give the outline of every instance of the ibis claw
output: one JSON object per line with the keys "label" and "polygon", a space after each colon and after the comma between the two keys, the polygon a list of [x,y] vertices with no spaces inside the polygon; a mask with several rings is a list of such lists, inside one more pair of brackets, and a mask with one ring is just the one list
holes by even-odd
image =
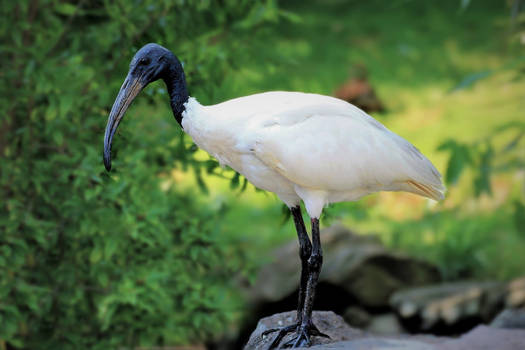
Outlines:
{"label": "ibis claw", "polygon": [[283,348],[294,348],[307,347],[311,346],[311,342],[310,338],[313,336],[323,337],[326,338],[330,338],[328,335],[321,332],[318,329],[312,322],[307,325],[295,324],[288,326],[280,328],[270,329],[263,332],[262,335],[264,337],[271,333],[278,332],[277,336],[274,339],[267,350],[277,349],[279,348],[279,344],[286,335],[295,331],[298,332],[293,338],[282,345]]}
{"label": "ibis claw", "polygon": [[308,334],[307,330],[301,327],[298,331],[297,335],[289,341],[282,346],[285,348],[292,348],[309,347],[311,344],[310,338],[310,334]]}
{"label": "ibis claw", "polygon": [[278,332],[277,336],[274,339],[270,345],[268,349],[269,350],[276,349],[281,341],[287,334],[295,331],[299,325],[298,324],[294,324],[292,325],[280,328],[270,329],[263,332],[262,335],[264,337],[271,333]]}

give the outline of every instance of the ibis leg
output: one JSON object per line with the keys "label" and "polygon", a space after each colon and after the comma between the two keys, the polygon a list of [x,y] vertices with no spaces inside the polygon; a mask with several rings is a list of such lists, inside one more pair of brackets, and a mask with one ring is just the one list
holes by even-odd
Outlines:
{"label": "ibis leg", "polygon": [[312,252],[312,245],[308,236],[301,212],[300,206],[291,208],[291,209],[298,237],[300,249],[299,252],[301,263],[301,273],[298,297],[297,316],[297,323],[301,325],[305,299],[305,295],[309,276],[309,266],[308,261]]}
{"label": "ibis leg", "polygon": [[308,275],[306,287],[304,304],[302,318],[302,324],[311,323],[311,318],[316,289],[322,265],[323,260],[321,244],[320,240],[319,219],[314,218],[311,219],[312,229],[312,252],[307,262],[308,266]]}
{"label": "ibis leg", "polygon": [[301,273],[298,297],[298,301],[296,323],[290,326],[276,329],[271,329],[264,332],[262,336],[278,331],[277,335],[270,346],[270,349],[276,348],[287,333],[295,332],[300,324],[302,323],[302,319],[306,289],[309,276],[308,267],[308,260],[310,257],[312,249],[312,245],[308,236],[302,215],[300,205],[290,208],[299,240],[299,254],[301,262]]}
{"label": "ibis leg", "polygon": [[312,315],[314,299],[323,259],[320,239],[319,222],[318,218],[311,219],[312,231],[312,249],[311,254],[307,262],[308,264],[308,275],[304,299],[304,304],[300,324],[298,324],[297,335],[294,339],[283,345],[286,347],[302,347],[311,345],[310,336],[320,336],[329,337],[319,331],[312,321]]}
{"label": "ibis leg", "polygon": [[312,321],[312,315],[315,292],[322,264],[322,253],[319,228],[319,220],[315,218],[311,220],[312,226],[312,242],[309,240],[299,207],[295,207],[291,209],[296,227],[300,246],[300,255],[302,266],[297,317],[297,323],[280,329],[274,329],[264,332],[263,336],[275,331],[279,332],[268,349],[273,349],[277,347],[286,334],[296,331],[296,336],[282,346],[286,347],[302,347],[311,345],[310,336],[319,336],[328,337],[327,335],[320,332]]}

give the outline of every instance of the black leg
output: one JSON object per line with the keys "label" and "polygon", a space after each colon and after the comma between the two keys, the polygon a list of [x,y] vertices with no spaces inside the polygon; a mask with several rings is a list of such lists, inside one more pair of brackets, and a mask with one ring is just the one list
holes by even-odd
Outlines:
{"label": "black leg", "polygon": [[316,336],[329,337],[325,334],[321,333],[313,323],[311,319],[316,288],[322,264],[322,253],[319,228],[319,220],[315,218],[311,220],[312,226],[312,243],[310,243],[301,214],[300,207],[291,208],[299,239],[300,247],[300,255],[302,264],[301,283],[299,293],[299,301],[297,319],[297,323],[280,329],[274,329],[264,332],[263,336],[275,331],[280,331],[268,348],[273,349],[277,347],[286,334],[296,331],[296,336],[282,346],[286,347],[302,347],[311,345],[310,336]]}
{"label": "black leg", "polygon": [[302,322],[302,317],[307,284],[309,276],[308,267],[308,260],[310,257],[312,249],[312,245],[308,236],[306,228],[304,223],[300,206],[300,205],[290,208],[293,218],[299,241],[299,254],[301,261],[301,274],[298,297],[298,301],[296,323],[290,326],[276,329],[271,329],[263,332],[263,336],[278,331],[279,333],[273,341],[269,349],[276,348],[286,334],[296,331],[299,326]]}
{"label": "black leg", "polygon": [[301,212],[300,206],[296,206],[291,209],[299,241],[300,248],[299,253],[301,261],[301,274],[298,298],[297,317],[297,323],[301,325],[305,298],[305,294],[309,275],[308,259],[310,258],[312,250],[312,245],[308,236]]}
{"label": "black leg", "polygon": [[316,288],[323,261],[318,218],[311,219],[312,231],[312,251],[308,261],[308,277],[305,295],[304,305],[301,319],[301,323],[297,332],[297,338],[294,339],[292,344],[284,344],[287,345],[292,345],[293,347],[310,346],[310,335],[319,335],[323,336],[312,323],[312,314]]}
{"label": "black leg", "polygon": [[319,224],[319,219],[314,218],[311,219],[312,229],[312,252],[307,262],[308,266],[309,276],[308,276],[304,306],[302,318],[303,323],[311,322],[311,317],[316,288],[323,261],[322,251],[320,239]]}

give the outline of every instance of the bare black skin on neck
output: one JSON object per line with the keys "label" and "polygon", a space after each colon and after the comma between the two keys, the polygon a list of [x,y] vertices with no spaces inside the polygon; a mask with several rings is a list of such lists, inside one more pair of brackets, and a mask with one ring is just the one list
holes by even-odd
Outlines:
{"label": "bare black skin on neck", "polygon": [[189,96],[185,79],[185,75],[181,64],[177,58],[170,52],[172,58],[168,67],[168,73],[162,78],[166,85],[170,98],[170,102],[173,113],[176,120],[181,125],[183,116],[182,115],[185,109],[184,105],[188,100]]}

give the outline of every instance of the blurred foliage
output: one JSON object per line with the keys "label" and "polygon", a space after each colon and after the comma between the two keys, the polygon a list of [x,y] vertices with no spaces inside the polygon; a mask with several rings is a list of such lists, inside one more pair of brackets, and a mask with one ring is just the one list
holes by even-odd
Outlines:
{"label": "blurred foliage", "polygon": [[[450,155],[446,170],[445,179],[446,185],[453,185],[457,183],[464,170],[468,168],[474,172],[473,190],[476,196],[480,196],[483,193],[491,194],[491,176],[498,173],[505,173],[519,171],[525,171],[525,132],[525,122],[517,121],[516,122],[506,123],[500,126],[483,139],[467,143],[451,139],[444,142],[437,149],[441,151],[448,151]],[[502,134],[505,134],[505,143],[498,147],[496,143]]]}
{"label": "blurred foliage", "polygon": [[[523,228],[523,224],[515,222],[512,218],[521,218],[511,206],[506,206],[487,213],[479,213],[468,215],[459,215],[457,209],[426,213],[423,217],[416,220],[394,221],[389,221],[390,232],[383,236],[387,244],[397,249],[403,250],[413,255],[432,262],[439,266],[446,280],[453,280],[473,278],[479,279],[496,278],[503,280],[523,275]],[[525,214],[521,207],[521,214]]]}
{"label": "blurred foliage", "polygon": [[[522,251],[525,228],[525,207],[523,203],[523,194],[525,190],[525,185],[517,180],[518,194],[510,197],[509,203],[498,208],[492,212],[461,215],[460,208],[453,210],[445,210],[435,213],[427,213],[421,220],[398,223],[392,222],[393,229],[389,241],[395,247],[409,250],[411,253],[433,261],[439,265],[447,279],[452,279],[489,276],[503,278],[508,278],[522,274]],[[505,123],[485,137],[471,142],[465,142],[449,139],[441,144],[437,149],[450,153],[446,169],[445,180],[450,189],[455,187],[463,173],[470,171],[472,179],[469,183],[474,197],[478,198],[483,195],[492,196],[494,178],[498,175],[525,172],[525,123],[518,121]],[[516,181],[518,177],[509,180]]]}
{"label": "blurred foliage", "polygon": [[[101,157],[104,128],[108,113],[135,50],[147,42],[157,42],[173,49],[183,62],[192,62],[186,68],[189,85],[204,98],[210,98],[231,67],[241,60],[259,25],[277,20],[280,14],[272,0],[266,2],[209,0],[194,2],[165,0],[123,1],[87,1],[34,0],[2,2],[0,92],[0,155],[0,348],[53,349],[110,349],[122,346],[155,345],[203,341],[223,331],[234,317],[238,298],[233,298],[230,286],[232,274],[246,270],[244,254],[226,239],[219,236],[221,211],[211,210],[191,192],[174,188],[164,172],[168,167],[195,172],[198,178],[215,167],[214,162],[194,160],[194,149],[167,113],[154,113],[135,119],[130,115],[116,140],[114,170],[110,175],[104,171]],[[164,87],[156,84],[145,91],[149,103],[168,104]]]}

